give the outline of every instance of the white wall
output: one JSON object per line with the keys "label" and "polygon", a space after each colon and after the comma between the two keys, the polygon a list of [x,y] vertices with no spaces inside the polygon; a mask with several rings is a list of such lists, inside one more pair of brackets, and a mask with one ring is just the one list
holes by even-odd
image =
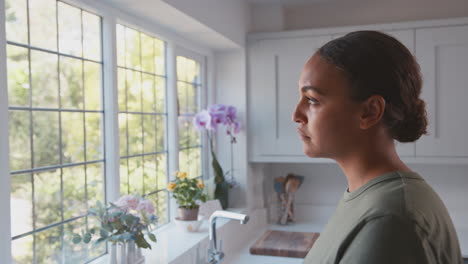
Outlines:
{"label": "white wall", "polygon": [[[349,0],[345,1],[331,0],[320,2],[322,3],[283,6],[284,10],[283,18],[272,16],[262,10],[260,6],[256,8],[253,6],[252,25],[250,32],[293,30],[337,26],[384,23],[419,20],[449,18],[465,16],[468,16],[468,1],[464,0],[396,0],[389,1],[385,0]],[[278,23],[279,19],[285,21],[281,28]],[[271,27],[276,24],[276,28]]]}
{"label": "white wall", "polygon": [[[304,210],[327,207],[333,209],[343,194],[347,187],[347,182],[343,173],[337,164],[296,164],[286,163],[284,164],[270,164],[265,176],[264,186],[265,192],[265,200],[270,213],[270,221],[274,221],[276,197],[273,187],[273,181],[275,176],[285,176],[289,173],[293,173],[305,176],[305,180],[300,188],[296,193],[296,205]],[[466,214],[466,201],[468,201],[468,192],[465,190],[468,185],[468,165],[449,165],[407,164],[411,169],[417,172],[430,184],[443,200],[451,215],[455,225],[458,227],[468,228],[468,217]],[[308,218],[314,212],[297,212],[299,217]]]}
{"label": "white wall", "polygon": [[[215,72],[216,77],[215,86],[216,88],[215,103],[219,103],[232,105],[236,107],[238,111],[238,118],[242,125],[242,132],[236,135],[237,143],[233,145],[235,177],[241,183],[240,188],[231,189],[229,207],[247,207],[247,193],[250,193],[247,189],[248,183],[247,157],[246,126],[246,113],[247,109],[246,92],[246,55],[244,49],[240,49],[229,52],[215,53]],[[230,170],[230,143],[229,138],[224,129],[218,129],[217,154],[221,165],[224,171]]]}

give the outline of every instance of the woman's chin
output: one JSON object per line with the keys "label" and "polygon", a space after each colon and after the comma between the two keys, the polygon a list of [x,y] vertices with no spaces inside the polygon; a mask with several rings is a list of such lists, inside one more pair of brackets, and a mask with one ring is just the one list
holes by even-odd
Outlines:
{"label": "woman's chin", "polygon": [[310,146],[306,144],[304,144],[303,149],[304,154],[309,157],[314,158],[319,158],[320,156],[318,151]]}

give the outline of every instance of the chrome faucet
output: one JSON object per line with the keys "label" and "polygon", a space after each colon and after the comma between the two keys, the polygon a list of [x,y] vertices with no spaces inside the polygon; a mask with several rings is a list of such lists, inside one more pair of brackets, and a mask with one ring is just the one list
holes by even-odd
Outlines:
{"label": "chrome faucet", "polygon": [[221,210],[217,210],[211,215],[209,219],[209,238],[211,242],[211,247],[208,251],[208,264],[217,264],[221,262],[224,257],[224,253],[222,251],[222,239],[220,242],[219,248],[217,247],[216,236],[216,218],[223,218],[232,219],[240,221],[240,224],[245,224],[249,221],[249,216],[242,214]]}

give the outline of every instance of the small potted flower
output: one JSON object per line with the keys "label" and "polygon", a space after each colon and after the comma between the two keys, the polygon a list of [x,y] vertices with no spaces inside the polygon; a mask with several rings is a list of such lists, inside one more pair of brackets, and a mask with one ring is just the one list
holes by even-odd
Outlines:
{"label": "small potted flower", "polygon": [[193,226],[191,228],[195,230],[187,230],[190,231],[196,231],[196,230],[200,223],[198,220],[199,203],[198,205],[197,201],[206,202],[207,196],[204,190],[205,187],[203,181],[200,179],[189,179],[186,172],[181,172],[177,171],[175,174],[176,176],[175,180],[168,183],[167,190],[172,193],[172,197],[176,199],[178,206],[178,217],[176,217],[176,221],[195,221]]}

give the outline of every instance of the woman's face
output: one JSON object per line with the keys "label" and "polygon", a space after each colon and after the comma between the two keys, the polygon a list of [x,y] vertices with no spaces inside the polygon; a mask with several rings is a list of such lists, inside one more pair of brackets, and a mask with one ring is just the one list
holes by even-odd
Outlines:
{"label": "woman's face", "polygon": [[304,153],[310,157],[320,157],[336,159],[348,154],[352,154],[359,141],[360,104],[351,100],[350,95],[350,88],[347,80],[343,72],[322,58],[316,53],[306,64],[303,69],[299,82],[299,90],[300,98],[293,115],[293,119],[298,125],[298,133],[303,142]]}

